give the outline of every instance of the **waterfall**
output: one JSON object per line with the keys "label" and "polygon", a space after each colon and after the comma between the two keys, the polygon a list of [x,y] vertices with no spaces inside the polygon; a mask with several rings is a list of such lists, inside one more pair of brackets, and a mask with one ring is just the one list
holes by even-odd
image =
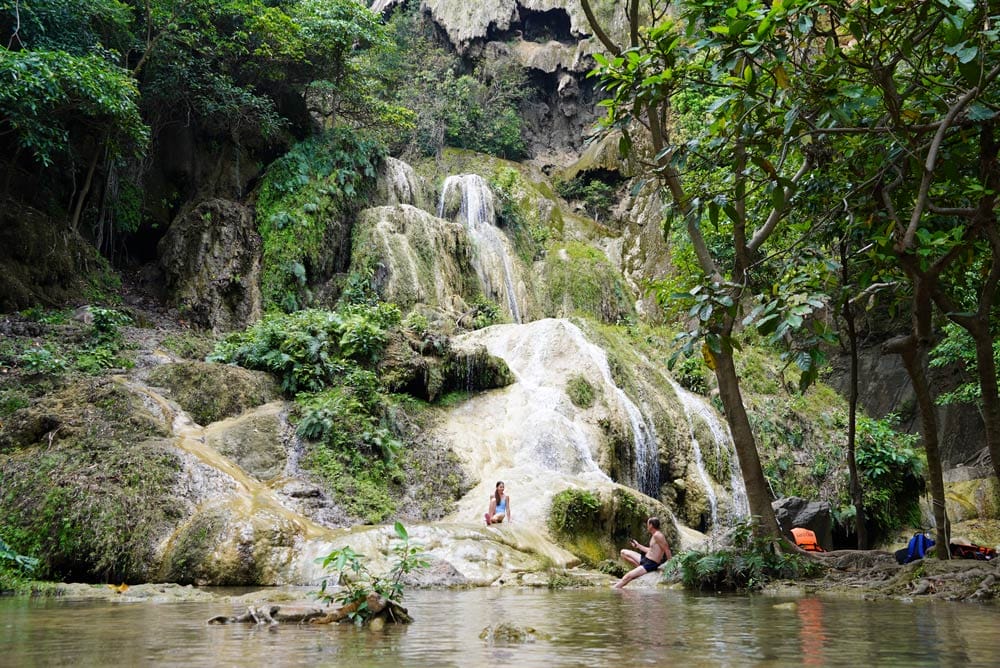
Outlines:
{"label": "waterfall", "polygon": [[501,281],[503,295],[514,322],[521,323],[522,319],[515,286],[514,270],[505,236],[495,225],[495,203],[493,194],[485,180],[474,174],[448,176],[444,183],[437,214],[441,218],[453,212],[445,210],[448,199],[456,190],[461,196],[461,205],[456,219],[465,226],[476,250],[473,265],[487,295],[496,298],[501,297]]}
{"label": "waterfall", "polygon": [[716,461],[720,461],[724,450],[729,459],[732,500],[731,519],[748,517],[750,513],[746,489],[737,454],[727,427],[719,419],[715,412],[703,398],[685,389],[672,379],[668,378],[682,404],[689,423],[692,447],[699,474],[704,484],[712,509],[712,522],[714,527],[717,522],[717,500],[715,492],[704,466],[701,446],[696,437],[694,422],[696,417],[704,421],[712,435],[714,442]]}
{"label": "waterfall", "polygon": [[587,340],[580,329],[567,321],[567,329],[578,345],[595,363],[607,385],[611,387],[628,417],[632,431],[635,456],[635,465],[634,472],[637,488],[645,494],[654,498],[659,498],[660,491],[658,443],[654,427],[651,422],[621,388],[616,385],[612,377],[606,354],[603,349]]}
{"label": "waterfall", "polygon": [[406,204],[419,207],[421,205],[420,198],[420,190],[418,186],[418,178],[412,166],[405,162],[391,157],[386,157],[383,168],[383,173],[386,204],[391,205],[401,205]]}
{"label": "waterfall", "polygon": [[702,482],[710,507],[711,526],[715,527],[718,523],[718,502],[716,492],[705,468],[703,456],[700,445],[696,435],[694,420],[694,412],[688,408],[688,398],[681,394],[687,392],[672,379],[670,381],[675,391],[681,399],[689,426],[690,442],[698,474]]}

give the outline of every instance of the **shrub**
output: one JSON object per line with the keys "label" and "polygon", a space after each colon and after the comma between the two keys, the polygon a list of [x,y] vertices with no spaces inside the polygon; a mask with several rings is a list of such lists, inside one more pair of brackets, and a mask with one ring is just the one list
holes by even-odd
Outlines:
{"label": "shrub", "polygon": [[816,563],[797,553],[778,553],[769,538],[754,538],[750,521],[743,521],[736,526],[730,535],[732,546],[717,550],[692,550],[675,554],[666,567],[666,574],[679,573],[682,581],[686,587],[716,591],[750,591],[762,589],[772,579],[796,578],[816,575],[820,568]]}
{"label": "shrub", "polygon": [[68,362],[54,353],[47,347],[36,346],[30,348],[22,353],[18,358],[18,362],[20,366],[30,373],[56,375],[63,373],[68,369]]}
{"label": "shrub", "polygon": [[595,389],[582,375],[577,375],[572,377],[568,380],[566,390],[569,397],[573,404],[580,408],[589,408],[594,405]]}
{"label": "shrub", "polygon": [[587,490],[579,490],[569,489],[556,494],[553,500],[548,522],[548,527],[553,534],[567,536],[575,536],[598,525],[601,508],[601,501],[596,495]]}
{"label": "shrub", "polygon": [[862,416],[858,417],[856,459],[859,472],[863,478],[864,504],[874,534],[883,536],[903,526],[916,526],[920,524],[919,494],[923,488],[924,459],[916,447],[919,436],[898,432],[893,427],[898,420],[897,416],[890,415],[885,418],[877,420]]}
{"label": "shrub", "polygon": [[[356,605],[355,610],[349,613],[348,619],[360,625],[369,621],[374,616],[367,606],[367,599],[372,592],[394,603],[402,602],[404,594],[403,576],[429,565],[419,545],[410,543],[408,533],[398,520],[393,527],[398,540],[392,549],[396,561],[386,575],[378,576],[371,573],[363,563],[363,556],[353,551],[349,546],[332,552],[321,560],[323,568],[334,571],[337,575],[336,582],[343,583],[343,588],[334,596],[327,592],[328,579],[323,580],[319,591],[313,595],[327,603],[335,600],[345,606]],[[393,619],[398,622],[409,621],[402,619]]]}
{"label": "shrub", "polygon": [[207,361],[237,364],[246,368],[269,371],[277,375],[283,392],[292,395],[301,392],[318,392],[337,383],[340,376],[355,363],[373,363],[379,358],[388,339],[387,329],[399,324],[400,310],[392,304],[381,303],[374,306],[351,305],[339,312],[310,309],[289,314],[270,314],[243,332],[231,334],[218,343]]}
{"label": "shrub", "polygon": [[375,183],[376,169],[384,154],[384,147],[349,130],[337,129],[301,142],[270,166],[262,181],[257,202],[257,218],[264,247],[264,263],[262,275],[262,288],[265,306],[289,312],[309,306],[313,300],[310,286],[320,279],[318,268],[323,265],[330,228],[339,224],[353,208],[360,205],[366,193]]}
{"label": "shrub", "polygon": [[0,593],[7,591],[18,591],[35,570],[39,563],[38,559],[17,553],[0,537]]}
{"label": "shrub", "polygon": [[704,395],[708,393],[708,383],[706,377],[709,371],[702,357],[690,356],[682,359],[678,365],[676,365],[672,371],[673,376],[681,386],[691,392]]}
{"label": "shrub", "polygon": [[472,317],[474,329],[481,329],[502,322],[502,311],[498,304],[483,296],[478,296],[473,303],[473,313]]}

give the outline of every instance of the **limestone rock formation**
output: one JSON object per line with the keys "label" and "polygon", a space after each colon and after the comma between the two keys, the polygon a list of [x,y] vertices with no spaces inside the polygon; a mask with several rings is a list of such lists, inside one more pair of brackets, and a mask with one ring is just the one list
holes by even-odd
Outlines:
{"label": "limestone rock formation", "polygon": [[261,314],[260,276],[261,272],[262,243],[250,211],[245,205],[226,200],[210,199],[174,221],[159,245],[159,262],[165,274],[168,299],[195,324],[218,331],[226,331],[243,328],[259,319]]}
{"label": "limestone rock formation", "polygon": [[459,313],[465,309],[465,301],[478,291],[475,275],[470,272],[472,249],[461,224],[441,220],[414,206],[403,205],[376,207],[360,212],[355,229],[355,253],[352,259],[354,266],[364,266],[369,257],[382,264],[382,269],[375,279],[382,297],[406,310],[416,304],[436,305],[447,311]]}

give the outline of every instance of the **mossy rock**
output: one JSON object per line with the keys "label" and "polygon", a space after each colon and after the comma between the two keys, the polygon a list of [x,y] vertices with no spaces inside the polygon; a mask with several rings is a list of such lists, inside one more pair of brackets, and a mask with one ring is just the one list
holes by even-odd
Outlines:
{"label": "mossy rock", "polygon": [[985,477],[946,483],[945,486],[948,515],[954,522],[977,519],[988,520],[1000,520],[1000,487],[995,477]]}
{"label": "mossy rock", "polygon": [[0,460],[0,514],[3,518],[0,535],[16,552],[41,559],[40,578],[132,582],[149,579],[155,558],[154,547],[183,512],[170,495],[181,466],[168,438],[163,416],[151,413],[141,394],[132,392],[126,384],[107,379],[88,379],[70,385],[43,398],[34,405],[16,412],[5,426],[5,440],[10,452]]}
{"label": "mossy rock", "polygon": [[207,437],[207,444],[240,466],[244,471],[261,480],[272,480],[283,473],[287,462],[287,453],[284,445],[286,428],[290,432],[285,417],[285,405],[280,402],[273,402],[233,420],[221,424],[222,428],[210,431]]}
{"label": "mossy rock", "polygon": [[445,391],[454,389],[472,391],[493,389],[507,386],[516,381],[513,374],[503,359],[489,354],[485,346],[479,345],[470,350],[453,350],[446,361],[444,373]]}
{"label": "mossy rock", "polygon": [[247,410],[279,398],[279,391],[276,383],[271,376],[263,372],[248,370],[240,367],[193,361],[164,364],[156,367],[150,371],[148,383],[168,389],[171,398],[177,402],[198,424],[205,425],[230,417],[238,415]]}
{"label": "mossy rock", "polygon": [[600,250],[581,243],[571,243],[550,249],[542,269],[540,279],[535,282],[539,294],[538,300],[547,316],[560,317],[583,315],[593,317],[605,323],[615,323],[634,316],[634,296],[621,278],[620,273]]}
{"label": "mossy rock", "polygon": [[11,199],[0,204],[0,312],[11,312],[37,305],[57,306],[91,300],[102,292],[116,287],[117,279],[93,245],[67,228],[65,216],[49,216],[35,209],[15,204]]}
{"label": "mossy rock", "polygon": [[669,511],[661,504],[650,498],[632,492],[622,487],[616,487],[609,493],[575,489],[564,490],[554,496],[548,522],[548,529],[561,545],[578,556],[591,567],[596,567],[607,559],[616,559],[621,545],[627,545],[631,538],[648,543],[648,533],[645,528],[647,517],[656,516],[661,519],[661,530],[671,545],[677,545],[678,538]]}
{"label": "mossy rock", "polygon": [[165,558],[161,575],[163,579],[184,584],[223,586],[279,585],[279,574],[295,551],[295,544],[302,539],[295,526],[288,522],[275,522],[276,518],[267,514],[241,518],[226,506],[215,506],[203,510],[174,535]]}

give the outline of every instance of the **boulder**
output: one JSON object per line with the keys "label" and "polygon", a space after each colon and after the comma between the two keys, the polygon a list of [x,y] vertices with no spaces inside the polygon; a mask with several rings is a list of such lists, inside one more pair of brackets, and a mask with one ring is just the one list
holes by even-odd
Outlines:
{"label": "boulder", "polygon": [[812,501],[798,497],[785,497],[774,501],[772,505],[779,525],[783,531],[787,533],[794,527],[800,527],[808,529],[814,532],[821,546],[826,550],[831,550],[833,545],[832,534],[833,519],[830,504],[826,502]]}
{"label": "boulder", "polygon": [[159,261],[164,273],[168,301],[182,311],[182,315],[194,324],[217,331],[229,331],[244,328],[260,318],[262,300],[260,287],[262,244],[250,208],[236,202],[210,198],[174,220],[158,247]]}

